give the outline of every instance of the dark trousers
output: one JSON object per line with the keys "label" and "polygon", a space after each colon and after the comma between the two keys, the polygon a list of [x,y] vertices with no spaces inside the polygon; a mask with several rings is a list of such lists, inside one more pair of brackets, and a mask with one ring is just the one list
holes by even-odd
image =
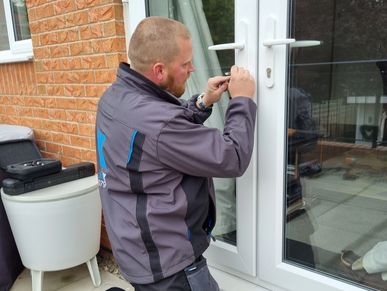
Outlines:
{"label": "dark trousers", "polygon": [[203,256],[200,256],[195,262],[183,270],[169,277],[163,279],[157,282],[149,284],[132,284],[136,291],[203,291],[219,291],[218,285],[214,279],[209,272],[207,265],[206,260]]}

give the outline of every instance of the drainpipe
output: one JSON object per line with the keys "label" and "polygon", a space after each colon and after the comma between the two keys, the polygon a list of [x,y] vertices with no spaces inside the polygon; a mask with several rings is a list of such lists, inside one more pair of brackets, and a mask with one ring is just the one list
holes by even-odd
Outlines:
{"label": "drainpipe", "polygon": [[[132,33],[139,22],[146,17],[145,8],[145,0],[122,0],[123,8],[124,27],[125,31],[126,47],[127,53],[128,51],[129,41]],[[129,11],[133,11],[130,15]]]}

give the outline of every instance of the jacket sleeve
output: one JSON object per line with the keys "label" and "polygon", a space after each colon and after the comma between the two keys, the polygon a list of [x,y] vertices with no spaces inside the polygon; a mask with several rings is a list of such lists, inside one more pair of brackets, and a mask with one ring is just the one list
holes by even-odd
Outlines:
{"label": "jacket sleeve", "polygon": [[197,123],[203,124],[208,118],[211,115],[212,111],[212,107],[208,108],[205,110],[201,110],[196,107],[196,101],[199,94],[195,94],[197,95],[193,95],[189,100],[182,100],[181,102],[182,106],[191,110],[194,114],[194,122]]}
{"label": "jacket sleeve", "polygon": [[184,116],[177,116],[171,119],[161,131],[157,143],[157,153],[159,161],[176,170],[190,175],[204,177],[234,177],[241,176],[247,168],[250,161],[254,143],[254,130],[256,114],[256,105],[250,98],[242,97],[231,99],[227,110],[223,133],[215,128],[208,128],[201,124],[196,124]]}

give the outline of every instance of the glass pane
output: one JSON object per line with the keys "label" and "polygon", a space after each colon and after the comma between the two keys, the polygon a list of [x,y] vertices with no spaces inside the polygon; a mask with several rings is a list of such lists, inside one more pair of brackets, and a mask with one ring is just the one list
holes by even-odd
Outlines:
{"label": "glass pane", "polygon": [[[189,0],[170,0],[166,1],[152,0],[148,0],[148,15],[156,15],[168,17],[178,20],[186,24],[192,34],[193,42],[193,60],[196,70],[191,76],[188,82],[186,92],[182,98],[188,98],[195,94],[202,92],[206,87],[208,78],[217,75],[221,75],[229,71],[235,61],[234,56],[234,51],[223,51],[217,52],[208,50],[208,46],[214,44],[234,42],[234,0]],[[216,191],[217,217],[217,222],[213,234],[217,239],[231,244],[236,245],[236,202],[235,179],[222,179],[216,178],[214,181]],[[224,93],[222,99],[214,106],[212,116],[205,122],[206,126],[218,128],[223,131],[224,117],[228,103],[229,98]]]}
{"label": "glass pane", "polygon": [[24,0],[11,0],[11,6],[13,21],[14,31],[15,37],[15,41],[25,40],[31,38],[28,19],[27,11]]}
{"label": "glass pane", "polygon": [[[289,47],[287,102],[287,158],[284,259],[289,262],[327,274],[348,282],[380,290],[386,290],[387,268],[387,157],[387,69],[387,0],[331,0],[327,1],[313,0],[292,0],[290,4],[289,36],[299,41]],[[307,40],[316,40],[321,42],[302,42]]]}
{"label": "glass pane", "polygon": [[0,51],[7,50],[11,49],[10,48],[9,44],[7,28],[5,16],[4,7],[3,3],[0,3]]}

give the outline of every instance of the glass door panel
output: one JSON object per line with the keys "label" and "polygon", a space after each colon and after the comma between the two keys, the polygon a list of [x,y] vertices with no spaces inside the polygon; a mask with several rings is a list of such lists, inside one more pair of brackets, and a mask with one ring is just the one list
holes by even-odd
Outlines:
{"label": "glass door panel", "polygon": [[[229,72],[231,66],[235,63],[234,50],[211,51],[207,49],[209,46],[219,43],[230,43],[234,42],[235,35],[234,30],[234,0],[220,0],[212,1],[208,0],[182,1],[170,1],[148,0],[148,15],[155,15],[169,17],[183,22],[189,29],[192,35],[193,41],[193,60],[196,70],[191,76],[188,81],[186,93],[181,98],[189,98],[194,94],[202,92],[206,87],[208,78]],[[216,192],[217,216],[217,221],[216,226],[213,232],[214,237],[218,240],[235,246],[237,244],[236,207],[236,180],[233,178],[227,179],[215,178],[214,181]],[[218,128],[223,131],[224,118],[229,99],[227,93],[224,93],[220,102],[214,105],[212,116],[205,123],[206,126]]]}
{"label": "glass door panel", "polygon": [[288,48],[287,84],[286,149],[285,166],[286,170],[284,208],[284,258],[286,262],[323,273],[353,284],[379,290],[386,290],[387,270],[387,125],[387,34],[385,29],[387,22],[387,0],[344,0],[340,1],[294,0],[289,2],[289,37],[298,40]]}

